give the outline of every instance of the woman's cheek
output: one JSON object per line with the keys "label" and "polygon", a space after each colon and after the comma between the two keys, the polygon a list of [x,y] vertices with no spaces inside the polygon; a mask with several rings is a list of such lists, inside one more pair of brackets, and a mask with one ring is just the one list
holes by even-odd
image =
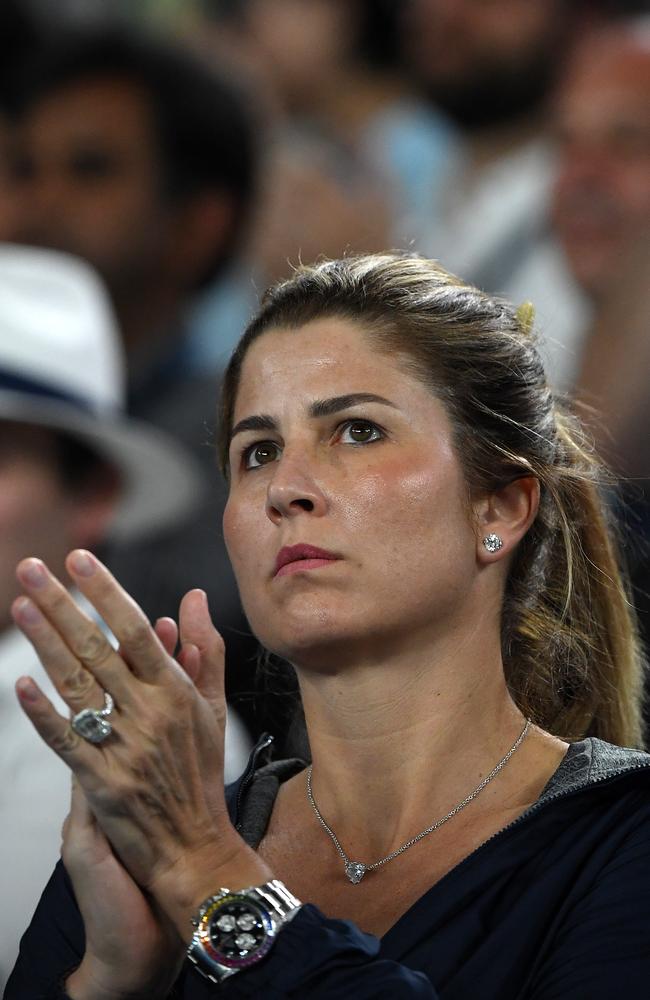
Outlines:
{"label": "woman's cheek", "polygon": [[259,523],[255,526],[252,512],[240,503],[231,502],[229,498],[224,512],[222,524],[224,539],[230,560],[238,577],[241,572],[256,554],[260,528]]}

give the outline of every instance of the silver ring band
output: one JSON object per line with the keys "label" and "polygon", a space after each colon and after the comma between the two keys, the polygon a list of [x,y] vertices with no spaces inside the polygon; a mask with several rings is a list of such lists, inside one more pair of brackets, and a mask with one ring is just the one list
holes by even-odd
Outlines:
{"label": "silver ring band", "polygon": [[71,721],[71,725],[75,732],[87,741],[96,744],[100,744],[112,734],[112,726],[107,717],[111,714],[115,705],[112,697],[108,692],[104,692],[104,707],[100,709],[84,709],[74,715]]}

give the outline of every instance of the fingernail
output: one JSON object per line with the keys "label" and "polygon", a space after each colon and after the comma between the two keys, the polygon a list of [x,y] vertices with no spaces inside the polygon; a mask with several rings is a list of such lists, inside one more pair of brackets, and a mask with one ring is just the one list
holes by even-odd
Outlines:
{"label": "fingernail", "polygon": [[24,596],[16,601],[14,606],[19,622],[26,625],[35,625],[43,622],[43,617],[35,604]]}
{"label": "fingernail", "polygon": [[47,581],[47,572],[43,563],[37,559],[30,559],[23,563],[19,570],[19,577],[22,582],[27,585],[36,588],[44,586]]}
{"label": "fingernail", "polygon": [[39,690],[31,679],[32,678],[20,678],[16,685],[16,691],[21,701],[29,702],[32,703],[37,701],[39,697]]}
{"label": "fingernail", "polygon": [[74,572],[79,575],[85,577],[89,577],[95,572],[96,566],[96,562],[93,556],[85,550],[77,550],[70,556],[70,564]]}

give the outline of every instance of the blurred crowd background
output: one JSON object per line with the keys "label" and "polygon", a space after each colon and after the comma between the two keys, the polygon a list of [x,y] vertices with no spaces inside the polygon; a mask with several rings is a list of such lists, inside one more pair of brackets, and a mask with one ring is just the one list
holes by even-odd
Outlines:
{"label": "blurred crowd background", "polygon": [[94,267],[107,287],[127,361],[127,412],[169,433],[194,454],[204,476],[204,494],[186,520],[125,542],[109,537],[96,547],[151,617],[176,614],[179,598],[190,586],[204,586],[228,647],[227,693],[250,732],[283,727],[284,680],[255,700],[256,649],[242,614],[219,532],[224,495],[210,450],[220,372],[265,286],[301,260],[388,248],[417,249],[491,292],[536,305],[536,328],[554,389],[579,400],[615,476],[611,507],[622,524],[623,549],[633,578],[642,631],[649,633],[650,337],[647,324],[650,291],[650,22],[647,0],[123,0],[0,0],[0,241],[71,252]]}
{"label": "blurred crowd background", "polygon": [[217,471],[213,445],[220,373],[265,287],[301,260],[392,248],[421,251],[492,293],[536,306],[535,326],[553,390],[577,401],[612,472],[609,495],[646,643],[650,632],[650,16],[645,0],[56,0],[0,0],[0,723],[3,740],[0,791],[3,847],[12,863],[2,865],[0,987],[14,960],[19,937],[54,861],[68,798],[66,769],[36,738],[17,706],[12,683],[23,672],[46,679],[10,616],[17,559],[36,554],[61,573],[66,550],[81,544],[97,551],[150,617],[175,616],[183,593],[202,586],[227,647],[229,777],[242,768],[252,741],[265,729],[275,734],[280,754],[300,750],[301,729],[292,716],[290,675],[270,666],[257,677],[257,648],[243,615],[220,533],[225,487]]}

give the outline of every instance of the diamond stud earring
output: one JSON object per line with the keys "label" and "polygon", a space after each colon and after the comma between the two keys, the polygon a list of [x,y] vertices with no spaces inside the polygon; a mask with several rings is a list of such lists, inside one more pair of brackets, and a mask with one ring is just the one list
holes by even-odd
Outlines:
{"label": "diamond stud earring", "polygon": [[499,550],[503,547],[503,541],[500,536],[494,533],[491,533],[483,538],[483,544],[487,551],[491,553],[497,552]]}

